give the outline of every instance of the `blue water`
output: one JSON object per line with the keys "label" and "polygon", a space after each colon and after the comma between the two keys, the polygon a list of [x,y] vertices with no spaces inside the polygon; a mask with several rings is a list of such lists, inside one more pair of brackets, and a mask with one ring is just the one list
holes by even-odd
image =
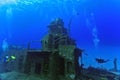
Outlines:
{"label": "blue water", "polygon": [[[114,58],[118,58],[118,65],[120,65],[120,56],[119,58],[120,50],[120,22],[120,5],[119,7],[120,1],[118,0],[68,0],[0,0],[0,45],[2,49],[2,43],[6,38],[7,44],[10,44],[25,45],[29,42],[35,40],[41,40],[48,30],[47,25],[53,20],[58,17],[62,18],[64,20],[65,26],[67,29],[68,27],[69,20],[72,19],[71,28],[71,37],[76,40],[78,48],[85,49],[85,53],[88,55],[83,55],[83,61],[86,67],[91,65],[95,67],[100,67],[102,66],[108,69],[114,68],[113,67],[113,62]],[[107,63],[100,65],[95,62],[94,58],[96,58],[97,57],[106,59],[110,59],[111,60]],[[120,66],[117,67],[120,69]]]}

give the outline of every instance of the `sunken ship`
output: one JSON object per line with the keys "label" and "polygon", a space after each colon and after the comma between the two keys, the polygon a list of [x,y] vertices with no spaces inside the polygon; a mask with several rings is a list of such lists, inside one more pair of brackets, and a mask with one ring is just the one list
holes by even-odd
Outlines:
{"label": "sunken ship", "polygon": [[[18,46],[9,46],[9,50],[6,52],[7,58],[7,62],[4,62],[0,63],[0,72],[1,72],[0,76],[0,80],[120,80],[120,76],[110,72],[106,70],[98,69],[93,67],[83,68],[82,57],[83,50],[77,47],[76,44],[75,40],[71,38],[70,34],[70,30],[65,28],[63,20],[61,18],[57,18],[48,25],[48,33],[44,36],[42,40],[38,41],[32,41],[27,44],[27,47],[23,48]],[[33,48],[31,47],[34,42],[36,43],[37,42],[40,47],[40,43],[41,44],[41,48]],[[78,59],[81,58],[81,64],[79,64]]]}

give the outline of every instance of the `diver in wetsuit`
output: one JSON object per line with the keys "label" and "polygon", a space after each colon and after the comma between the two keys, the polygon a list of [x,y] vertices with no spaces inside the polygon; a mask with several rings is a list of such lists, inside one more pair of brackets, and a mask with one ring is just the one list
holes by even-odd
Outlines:
{"label": "diver in wetsuit", "polygon": [[96,62],[101,63],[105,63],[109,61],[109,59],[107,60],[99,58],[95,58]]}

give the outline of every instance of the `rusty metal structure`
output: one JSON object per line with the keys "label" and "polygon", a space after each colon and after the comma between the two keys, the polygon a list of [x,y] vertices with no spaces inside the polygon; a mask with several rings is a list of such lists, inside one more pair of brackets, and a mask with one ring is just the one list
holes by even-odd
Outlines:
{"label": "rusty metal structure", "polygon": [[17,55],[17,58],[15,63],[14,64],[15,68],[9,70],[13,70],[15,69],[17,71],[32,75],[41,75],[47,77],[49,77],[50,80],[61,80],[61,78],[62,78],[70,80],[78,80],[81,72],[81,68],[78,61],[78,58],[82,56],[82,50],[78,48],[77,47],[74,39],[71,38],[68,33],[69,33],[65,27],[64,28],[64,23],[62,19],[58,18],[57,18],[48,25],[49,30],[47,35],[45,35],[43,39],[41,41],[37,41],[42,44],[42,45],[41,49],[37,50],[35,49],[31,49],[31,45],[32,43],[31,41],[28,45],[28,48],[24,50],[24,51]]}

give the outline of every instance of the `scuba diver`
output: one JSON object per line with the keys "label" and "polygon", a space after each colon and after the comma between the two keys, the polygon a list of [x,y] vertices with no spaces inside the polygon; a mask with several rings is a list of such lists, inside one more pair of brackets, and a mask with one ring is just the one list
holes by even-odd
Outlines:
{"label": "scuba diver", "polygon": [[109,59],[107,60],[99,58],[95,58],[96,62],[99,63],[105,63],[109,61]]}
{"label": "scuba diver", "polygon": [[6,63],[16,60],[16,56],[12,55],[10,56],[6,55],[3,60],[4,63]]}

